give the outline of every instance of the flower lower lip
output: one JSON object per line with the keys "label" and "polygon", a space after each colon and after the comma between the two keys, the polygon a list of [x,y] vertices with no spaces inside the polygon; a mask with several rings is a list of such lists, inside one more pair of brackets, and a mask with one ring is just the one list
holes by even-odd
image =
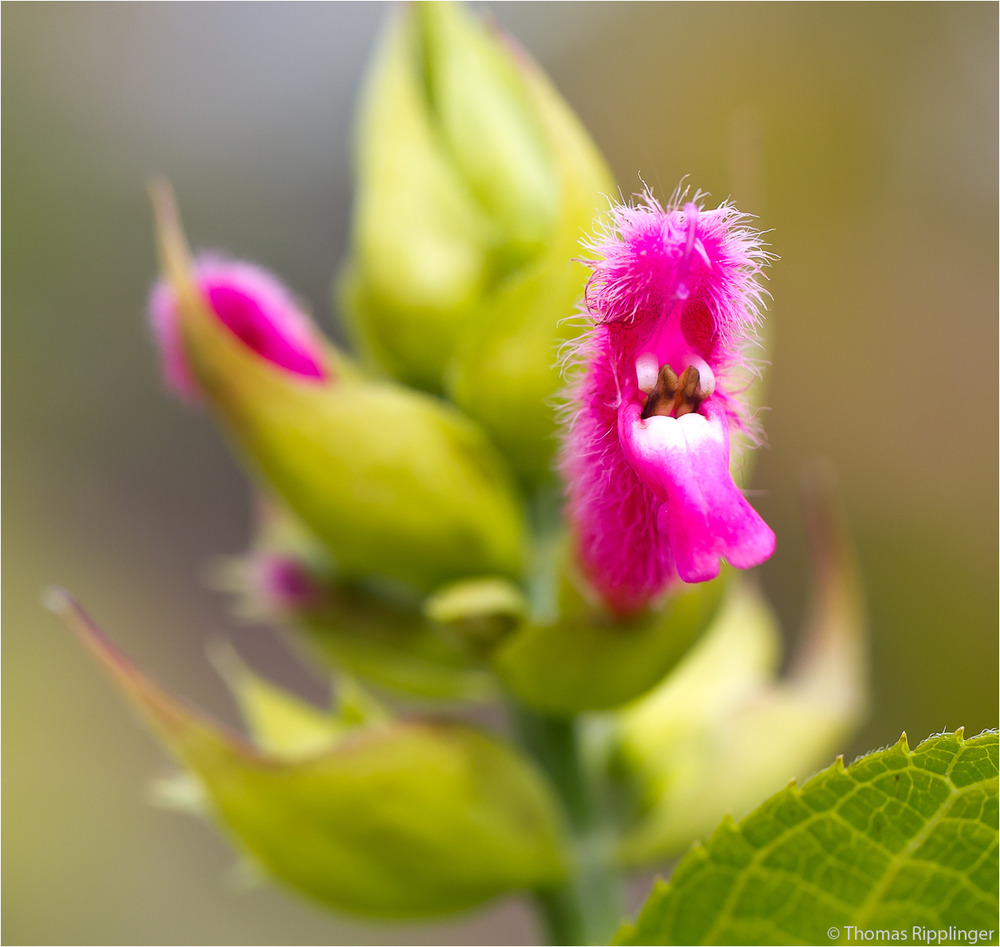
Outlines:
{"label": "flower lower lip", "polygon": [[636,404],[619,415],[619,434],[629,463],[662,504],[658,512],[657,526],[669,544],[678,575],[685,582],[701,582],[716,577],[721,558],[740,569],[760,564],[774,552],[774,535],[742,495],[729,473],[729,440],[725,419],[715,414],[688,413],[677,417],[659,414],[641,420]]}

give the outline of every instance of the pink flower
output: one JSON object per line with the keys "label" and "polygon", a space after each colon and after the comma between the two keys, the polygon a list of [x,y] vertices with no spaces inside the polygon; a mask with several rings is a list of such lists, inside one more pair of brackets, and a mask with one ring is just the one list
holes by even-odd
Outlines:
{"label": "pink flower", "polygon": [[[301,376],[321,380],[327,376],[317,335],[309,319],[301,310],[287,289],[271,273],[250,264],[203,255],[194,262],[195,280],[210,308],[224,325],[247,346],[263,358],[282,369]],[[178,394],[189,400],[197,400],[197,387],[188,364],[181,335],[180,317],[174,292],[167,282],[161,281],[154,287],[149,304],[151,324],[161,351],[165,381]]]}
{"label": "pink flower", "polygon": [[731,205],[705,212],[696,203],[672,204],[665,210],[647,193],[643,206],[615,208],[611,229],[590,247],[598,254],[585,298],[592,326],[579,352],[587,369],[573,395],[573,411],[564,442],[562,468],[568,484],[568,509],[584,571],[607,605],[620,615],[636,612],[677,581],[698,582],[716,577],[723,558],[738,569],[764,562],[774,552],[774,534],[744,498],[729,474],[730,435],[749,428],[737,392],[731,390],[733,369],[747,365],[743,351],[758,321],[763,291],[756,280],[768,255],[760,248],[759,235]]}

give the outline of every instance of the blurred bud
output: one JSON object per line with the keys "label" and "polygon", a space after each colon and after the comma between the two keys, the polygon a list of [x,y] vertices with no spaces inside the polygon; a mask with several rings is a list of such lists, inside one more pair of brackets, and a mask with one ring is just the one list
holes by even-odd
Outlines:
{"label": "blurred bud", "polygon": [[363,915],[386,917],[426,916],[463,909],[505,892],[554,886],[565,873],[565,841],[558,807],[543,780],[509,747],[474,728],[454,722],[423,720],[331,719],[327,737],[321,710],[306,709],[287,694],[279,705],[271,692],[261,701],[261,682],[242,679],[236,686],[271,749],[253,745],[183,705],[148,678],[98,630],[67,595],[59,593],[50,600],[165,745],[198,778],[212,813],[246,854],[270,877],[330,906]]}
{"label": "blurred bud", "polygon": [[612,183],[602,159],[569,109],[538,69],[508,39],[482,26],[458,3],[420,3],[402,8],[389,24],[368,80],[361,119],[352,253],[342,281],[342,297],[356,337],[368,355],[396,377],[433,391],[445,390],[490,431],[526,476],[547,470],[553,445],[544,438],[554,430],[549,399],[558,387],[558,345],[573,333],[562,325],[581,296],[586,277],[584,267],[570,262]]}
{"label": "blurred bud", "polygon": [[640,817],[623,844],[623,858],[634,865],[678,854],[695,839],[706,839],[726,814],[738,819],[792,779],[805,777],[845,748],[845,742],[864,714],[866,702],[864,628],[858,583],[844,528],[837,515],[827,486],[813,477],[807,507],[815,577],[812,611],[803,644],[786,677],[779,677],[781,636],[772,612],[752,584],[736,584],[715,624],[676,670],[658,689],[623,711],[620,720],[621,760],[640,788]]}
{"label": "blurred bud", "polygon": [[[385,689],[421,699],[485,700],[497,697],[496,681],[481,660],[481,640],[510,630],[516,591],[502,579],[460,581],[429,597],[423,604],[412,596],[394,596],[376,585],[341,580],[327,551],[289,511],[271,499],[261,499],[257,506],[258,532],[248,553],[216,562],[208,577],[211,585],[234,596],[234,611],[246,620],[276,622],[294,629],[296,639],[341,674],[345,669]],[[457,602],[449,589],[498,589],[485,599],[459,595]],[[445,609],[436,606],[444,595]]]}
{"label": "blurred bud", "polygon": [[232,595],[232,612],[245,621],[283,623],[322,608],[328,599],[327,589],[336,583],[336,572],[332,557],[324,547],[283,504],[271,497],[257,493],[253,503],[254,534],[250,548],[243,554],[219,558],[211,563],[206,573],[206,583],[217,590]]}
{"label": "blurred bud", "polygon": [[[455,410],[434,399],[388,383],[366,381],[329,345],[324,377],[306,376],[264,357],[228,328],[243,318],[231,313],[225,322],[198,286],[170,194],[162,188],[155,194],[163,268],[178,318],[186,363],[199,391],[217,415],[255,475],[288,506],[333,557],[339,575],[347,579],[382,577],[425,592],[454,579],[486,573],[520,577],[524,512],[502,460],[479,428]],[[263,303],[245,294],[227,297],[233,306],[264,309]]]}
{"label": "blurred bud", "polygon": [[503,579],[489,577],[460,581],[441,588],[424,602],[424,612],[430,620],[454,631],[478,654],[487,655],[526,619],[528,612],[528,604],[520,590]]}
{"label": "blurred bud", "polygon": [[[249,264],[205,256],[194,261],[192,277],[198,290],[220,322],[251,351],[277,368],[306,379],[325,380],[330,373],[318,333],[284,286],[268,272]],[[151,323],[162,356],[165,381],[179,395],[191,401],[198,397],[197,384],[191,372],[184,349],[178,301],[169,283],[161,281],[154,288],[149,304]]]}
{"label": "blurred bud", "polygon": [[430,619],[410,603],[395,601],[361,586],[339,583],[326,587],[323,607],[300,616],[294,624],[299,638],[336,670],[344,668],[382,687],[413,697],[427,699],[456,699],[482,701],[496,698],[498,689],[494,677],[479,659],[475,643],[464,639],[450,628]]}

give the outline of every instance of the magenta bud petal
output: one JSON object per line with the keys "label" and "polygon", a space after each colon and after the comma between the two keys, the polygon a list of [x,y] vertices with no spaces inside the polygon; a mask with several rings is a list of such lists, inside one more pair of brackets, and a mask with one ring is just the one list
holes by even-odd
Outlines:
{"label": "magenta bud petal", "polygon": [[[250,349],[275,366],[295,375],[321,380],[327,377],[317,333],[288,290],[271,273],[250,264],[202,256],[194,264],[194,279],[210,309],[226,327]],[[154,288],[149,304],[151,324],[162,354],[164,375],[167,385],[183,397],[193,401],[198,397],[197,386],[188,363],[181,332],[180,316],[174,291],[167,282],[162,281]]]}
{"label": "magenta bud petal", "polygon": [[677,581],[700,582],[717,576],[722,558],[737,568],[753,567],[768,558],[774,550],[774,535],[740,493],[729,472],[730,431],[750,428],[733,375],[748,362],[744,352],[758,320],[762,291],[756,279],[766,258],[757,235],[731,205],[708,211],[691,202],[663,208],[647,194],[644,206],[615,208],[610,230],[591,248],[598,254],[586,299],[592,327],[580,351],[584,371],[571,396],[573,410],[564,441],[562,468],[567,480],[568,511],[575,530],[579,558],[592,583],[610,609],[622,615],[642,609]]}
{"label": "magenta bud petal", "polygon": [[303,612],[321,603],[323,599],[323,590],[320,582],[303,563],[291,556],[261,553],[252,562],[253,573],[252,578],[256,583],[256,591],[270,614],[293,614]]}

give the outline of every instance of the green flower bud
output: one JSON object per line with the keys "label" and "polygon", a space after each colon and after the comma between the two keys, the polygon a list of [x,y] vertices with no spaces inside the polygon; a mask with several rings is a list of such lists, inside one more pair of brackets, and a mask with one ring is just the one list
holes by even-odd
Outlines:
{"label": "green flower bud", "polygon": [[366,380],[339,353],[327,346],[322,377],[308,377],[289,371],[255,351],[215,312],[193,278],[188,252],[168,192],[158,192],[157,205],[163,268],[175,299],[185,356],[200,393],[216,414],[240,454],[265,490],[278,496],[327,549],[344,579],[380,577],[426,592],[447,581],[486,573],[519,578],[522,567],[523,509],[504,463],[481,430],[456,410],[435,399],[386,382]]}
{"label": "green flower bud", "polygon": [[198,780],[207,809],[264,874],[330,906],[362,915],[386,917],[428,916],[462,909],[509,891],[546,888],[559,884],[566,872],[566,841],[557,803],[539,775],[509,747],[473,727],[454,722],[417,719],[390,720],[368,711],[350,716],[342,710],[325,725],[322,711],[308,708],[286,694],[278,700],[273,687],[235,671],[240,700],[268,748],[250,743],[182,704],[148,678],[99,631],[67,595],[59,594],[51,601],[163,743]]}
{"label": "green flower bud", "polygon": [[556,365],[559,347],[573,332],[564,325],[581,297],[587,274],[582,266],[570,262],[613,185],[602,159],[578,121],[542,73],[507,39],[483,27],[457,3],[421,3],[403,9],[390,23],[370,74],[362,110],[352,251],[341,285],[343,303],[359,346],[392,375],[433,391],[445,391],[488,428],[522,474],[533,478],[547,471],[554,444],[551,400],[560,385]]}
{"label": "green flower bud", "polygon": [[455,633],[476,654],[487,656],[509,635],[524,622],[528,612],[528,605],[520,590],[509,582],[493,577],[487,577],[460,581],[441,588],[424,602],[424,612],[431,621]]}

